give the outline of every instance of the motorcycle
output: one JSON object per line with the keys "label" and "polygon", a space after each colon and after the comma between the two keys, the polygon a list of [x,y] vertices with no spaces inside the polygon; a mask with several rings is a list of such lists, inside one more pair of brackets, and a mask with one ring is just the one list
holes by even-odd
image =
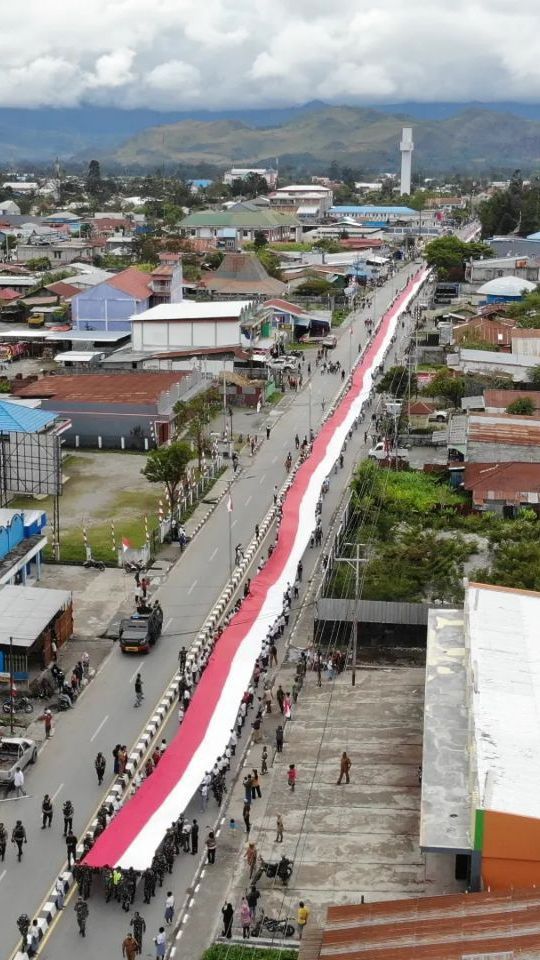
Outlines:
{"label": "motorcycle", "polygon": [[55,705],[55,709],[58,711],[63,711],[71,709],[73,705],[71,699],[67,694],[62,692],[60,693]]}
{"label": "motorcycle", "polygon": [[2,708],[4,713],[8,714],[22,712],[29,714],[33,712],[34,707],[30,699],[23,696],[8,698],[3,702]]}
{"label": "motorcycle", "polygon": [[281,880],[283,885],[286,886],[292,874],[293,868],[293,861],[282,855],[280,862],[266,862],[261,857],[261,863],[251,882],[255,886],[264,873],[268,878],[275,878],[276,876]]}
{"label": "motorcycle", "polygon": [[83,566],[86,569],[94,568],[100,571],[105,571],[105,564],[101,561],[93,559],[95,558],[90,558],[84,561]]}
{"label": "motorcycle", "polygon": [[251,936],[254,937],[264,936],[265,931],[274,936],[278,936],[286,938],[295,936],[295,927],[288,917],[282,920],[269,917],[264,914],[262,910],[260,915],[251,929]]}

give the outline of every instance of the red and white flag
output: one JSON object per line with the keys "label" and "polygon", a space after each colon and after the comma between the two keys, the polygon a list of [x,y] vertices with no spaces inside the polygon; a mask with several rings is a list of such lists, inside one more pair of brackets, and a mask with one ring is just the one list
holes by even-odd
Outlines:
{"label": "red and white flag", "polygon": [[122,540],[122,550],[125,551],[132,548],[132,543],[128,539],[124,538]]}

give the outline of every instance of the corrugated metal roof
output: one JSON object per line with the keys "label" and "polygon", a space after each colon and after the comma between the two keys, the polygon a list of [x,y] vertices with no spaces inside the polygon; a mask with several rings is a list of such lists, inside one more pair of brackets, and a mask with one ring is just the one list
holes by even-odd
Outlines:
{"label": "corrugated metal roof", "polygon": [[58,418],[56,413],[51,412],[25,406],[7,401],[0,400],[0,432],[5,433],[19,432],[20,433],[33,433],[38,432]]}
{"label": "corrugated metal roof", "polygon": [[[184,377],[189,375],[190,371],[183,370],[172,372],[136,371],[128,373],[115,372],[106,374],[102,373],[67,376],[50,376],[44,377],[22,388],[19,392],[20,397],[41,397],[60,402],[67,401],[94,403],[98,402],[117,404],[143,403],[150,404],[155,403],[163,393],[169,390]],[[46,414],[54,419],[55,414]]]}
{"label": "corrugated metal roof", "polygon": [[0,645],[8,645],[11,636],[16,647],[23,647],[27,649],[34,643],[56,614],[71,603],[71,595],[69,591],[20,586],[5,585],[0,587]]}
{"label": "corrugated metal roof", "polygon": [[300,221],[294,216],[275,212],[261,207],[259,211],[232,210],[228,211],[203,211],[190,214],[179,223],[180,228],[216,227],[263,228],[294,226],[300,226]]}
{"label": "corrugated metal roof", "polygon": [[464,489],[472,491],[474,504],[480,504],[486,501],[503,501],[515,503],[527,503],[534,504],[538,503],[540,492],[540,464],[524,462],[511,462],[509,463],[470,463],[465,466],[464,475]]}
{"label": "corrugated metal roof", "polygon": [[535,418],[503,414],[474,413],[469,415],[469,421],[467,435],[468,441],[506,444],[520,446],[528,445],[533,446],[540,445],[540,420]]}

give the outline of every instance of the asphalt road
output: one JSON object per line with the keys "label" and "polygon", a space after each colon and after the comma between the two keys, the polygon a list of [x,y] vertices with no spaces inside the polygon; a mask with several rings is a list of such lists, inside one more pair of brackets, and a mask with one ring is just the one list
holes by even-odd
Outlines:
{"label": "asphalt road", "polygon": [[[11,843],[4,864],[0,864],[0,928],[3,932],[2,960],[9,957],[17,944],[16,918],[22,911],[34,916],[66,860],[60,807],[69,798],[75,806],[74,831],[79,838],[106,795],[112,778],[112,749],[116,743],[126,744],[129,750],[139,738],[140,732],[175,670],[180,645],[188,647],[227,580],[229,565],[228,512],[223,501],[169,574],[157,593],[164,611],[164,632],[155,650],[143,659],[126,657],[115,647],[72,713],[60,717],[53,740],[46,742],[35,767],[28,769],[26,787],[30,798],[0,802],[0,816],[10,833],[16,818],[22,818],[29,838],[21,865],[17,863]],[[253,429],[261,433],[267,420],[276,420],[270,436],[253,459],[247,458],[241,476],[233,484],[233,543],[247,543],[272,500],[274,484],[281,485],[285,477],[284,461],[290,449],[294,455],[294,434],[303,435],[309,431],[309,392],[305,389],[284,399],[285,415],[273,418],[264,412],[254,416]],[[78,957],[113,956],[126,933],[126,914],[94,895],[90,902],[89,935],[85,941],[78,937],[72,900],[52,926],[39,955],[54,960],[70,959],[76,942]],[[322,400],[327,406],[342,384],[339,376],[319,373],[312,363],[311,421],[315,429],[323,413]],[[364,313],[354,315],[352,338],[347,325],[342,328],[334,354],[348,370],[351,343],[354,360],[359,342],[365,343]],[[196,857],[178,857],[170,886],[180,904],[194,872]],[[149,930],[143,955],[153,955],[151,939],[162,921],[164,896],[158,896],[143,912]],[[412,268],[408,267],[376,292],[375,311],[379,317]],[[52,829],[41,830],[40,805],[45,792],[53,797],[55,810]],[[146,710],[133,710],[133,679],[139,669],[143,674]],[[108,765],[104,788],[98,788],[93,763],[99,749],[106,755]],[[327,499],[327,511],[338,502],[347,471],[342,471],[332,484],[332,496]],[[201,842],[210,818],[201,816]],[[170,740],[175,721],[164,735]],[[140,894],[134,907],[142,907]],[[352,443],[347,456],[354,456]]]}

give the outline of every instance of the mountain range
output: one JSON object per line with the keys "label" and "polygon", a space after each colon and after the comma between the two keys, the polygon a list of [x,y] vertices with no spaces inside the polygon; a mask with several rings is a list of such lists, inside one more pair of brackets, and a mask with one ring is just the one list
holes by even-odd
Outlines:
{"label": "mountain range", "polygon": [[192,169],[207,165],[223,168],[233,163],[255,165],[274,164],[276,156],[282,165],[300,170],[324,171],[332,160],[367,173],[383,170],[396,171],[399,165],[399,142],[402,125],[414,126],[415,166],[426,173],[448,171],[478,173],[510,170],[520,166],[524,171],[534,171],[540,162],[540,104],[498,103],[491,104],[409,103],[366,106],[331,106],[317,101],[298,107],[213,112],[199,111],[179,113],[83,106],[77,109],[0,109],[0,165],[49,164],[56,155],[75,165],[84,165],[92,158],[100,159],[104,168],[133,170],[165,165],[181,165]]}

